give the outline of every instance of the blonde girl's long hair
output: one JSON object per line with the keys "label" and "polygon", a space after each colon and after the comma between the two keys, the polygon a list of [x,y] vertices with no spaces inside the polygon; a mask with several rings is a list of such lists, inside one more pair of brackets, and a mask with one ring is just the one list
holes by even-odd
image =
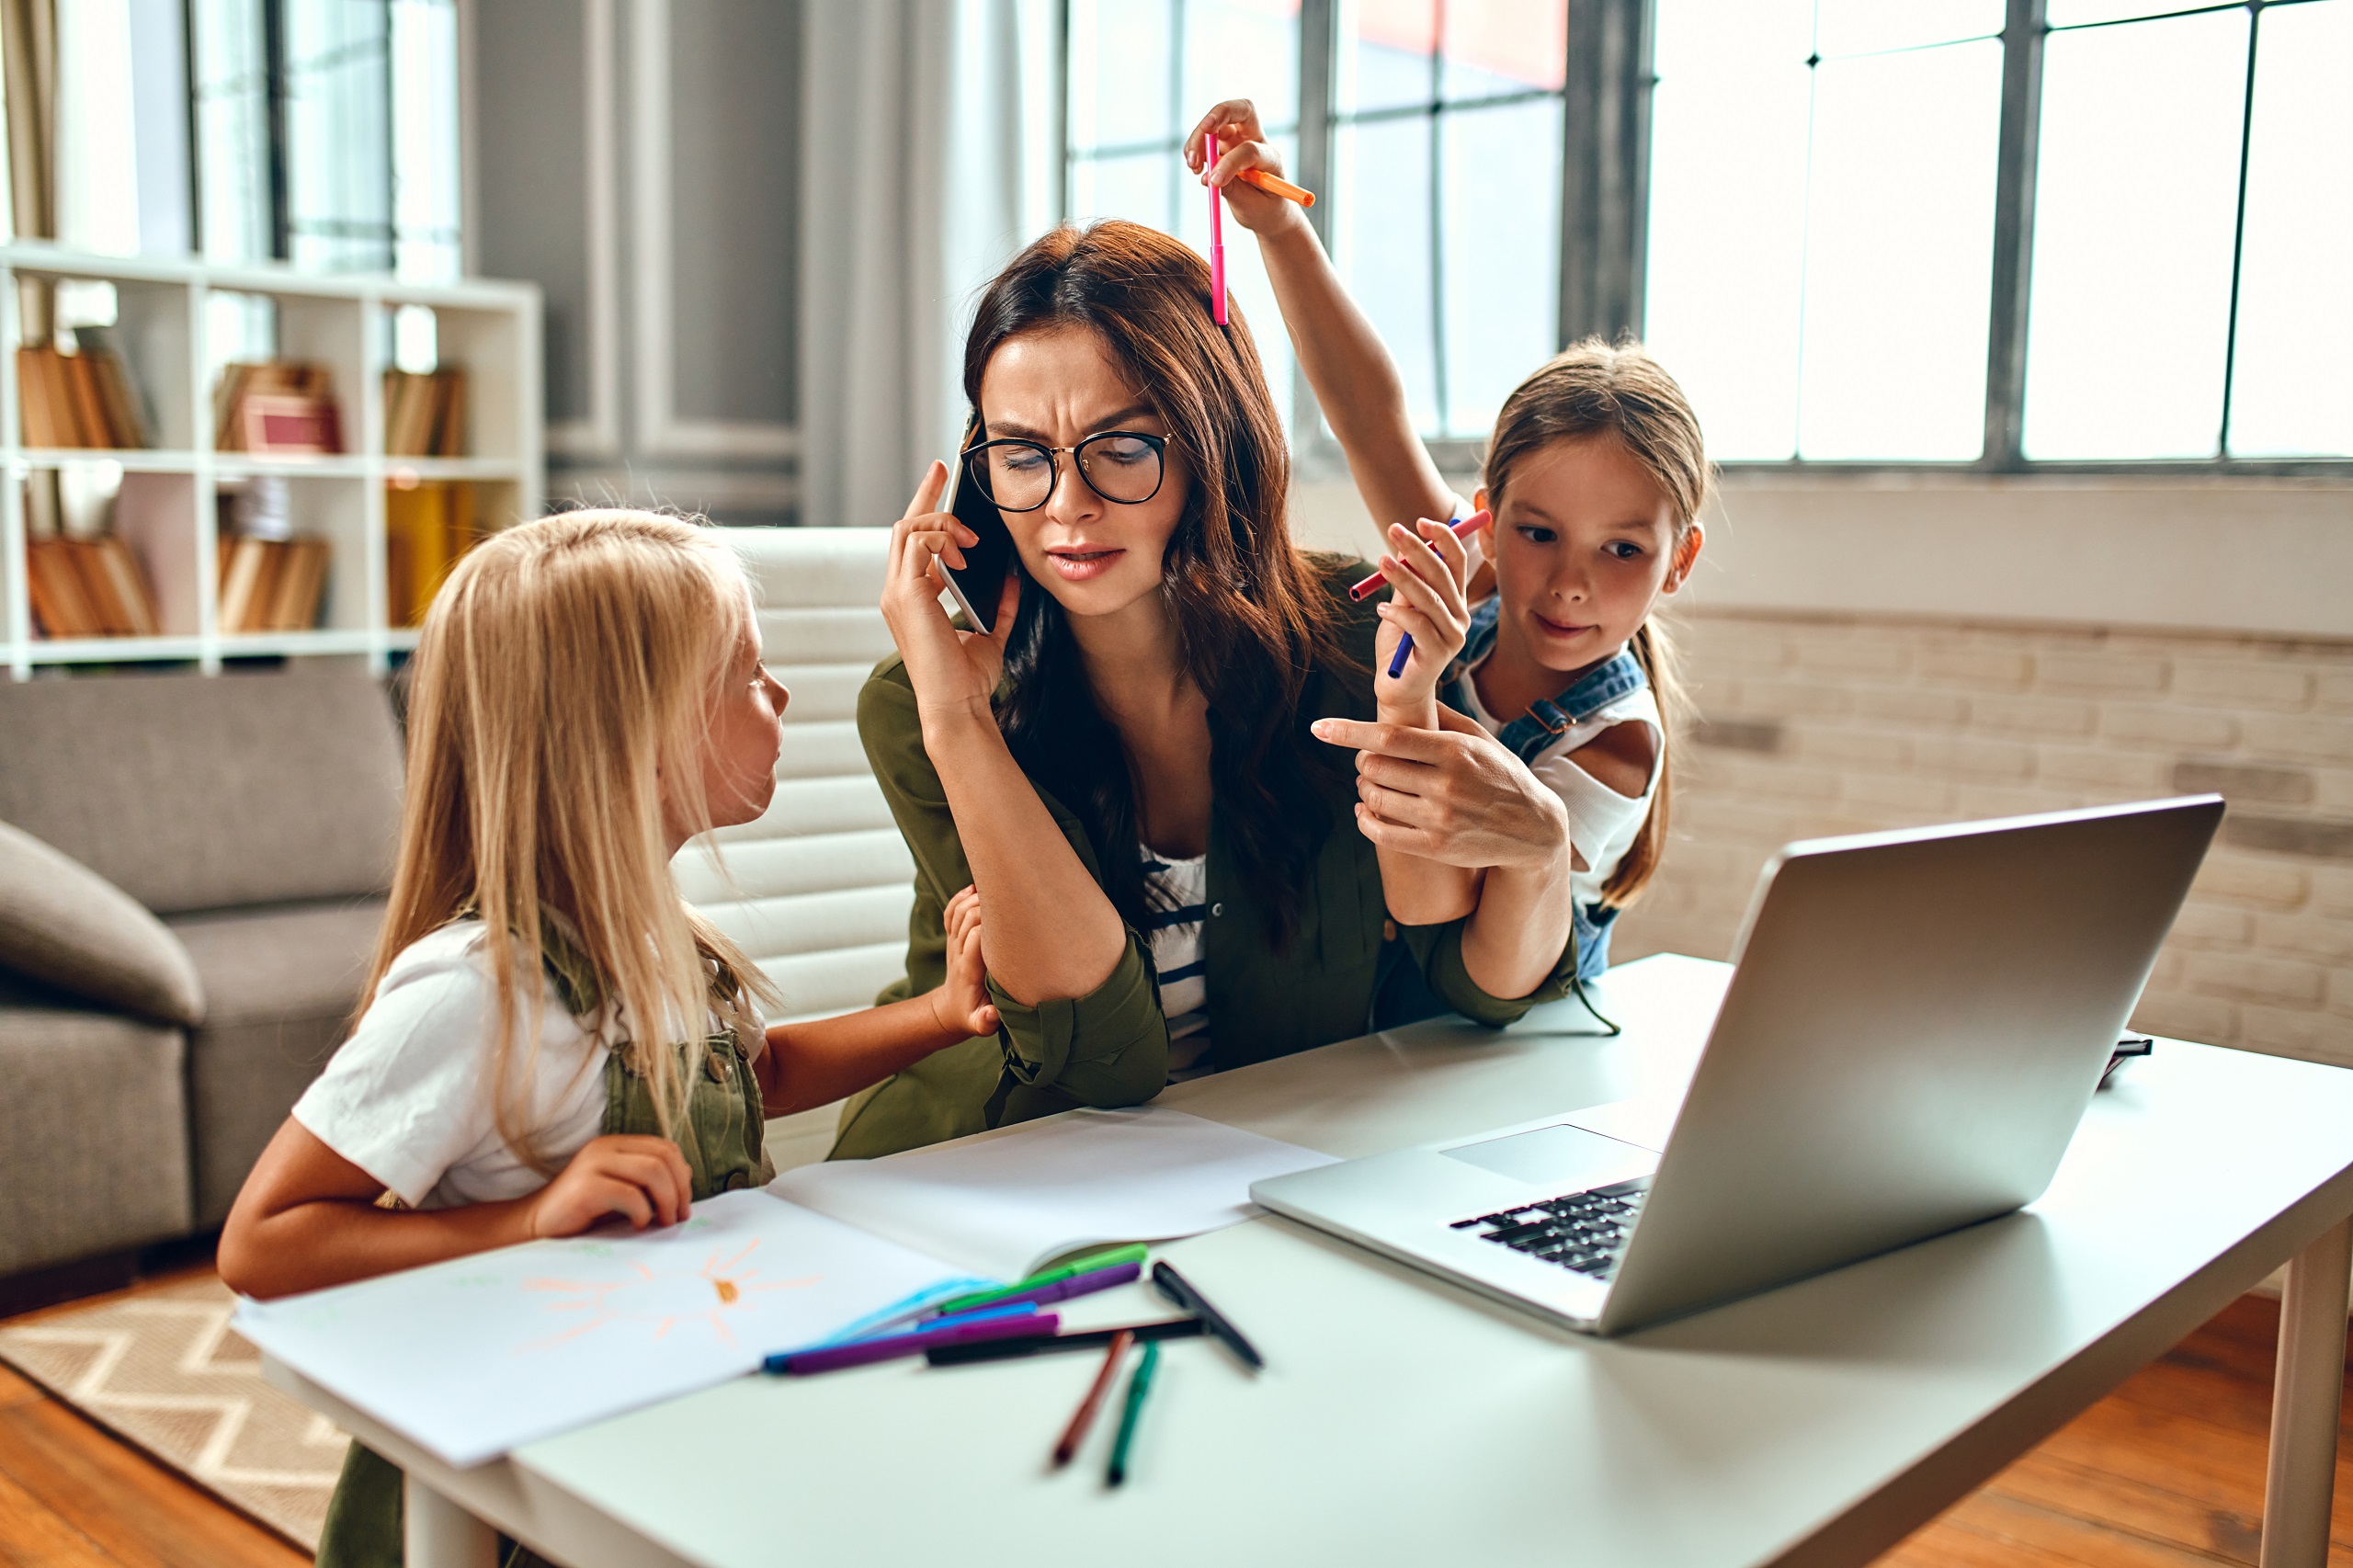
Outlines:
{"label": "blonde girl's long hair", "polygon": [[525,1091],[535,1076],[542,1013],[541,937],[551,926],[586,959],[597,979],[601,1010],[585,1024],[626,1037],[628,1065],[646,1081],[665,1133],[688,1137],[676,1040],[703,1034],[719,971],[773,1001],[773,990],[733,944],[681,900],[668,867],[668,824],[708,824],[699,746],[752,607],[741,564],[707,527],[644,512],[589,509],[520,525],[494,536],[464,556],[433,600],[412,667],[403,820],[390,907],[363,996],[370,998],[393,959],[411,943],[468,912],[480,916],[495,1003],[489,1079],[495,1129],[520,1159],[551,1174],[524,1120]]}
{"label": "blonde girl's long hair", "polygon": [[[1514,468],[1552,442],[1602,436],[1613,437],[1647,470],[1671,505],[1675,550],[1683,547],[1710,494],[1712,476],[1697,415],[1675,379],[1638,344],[1587,337],[1557,355],[1520,383],[1499,412],[1483,474],[1492,506],[1499,506]],[[1673,749],[1692,711],[1668,635],[1654,612],[1636,631],[1629,645],[1650,680],[1665,731],[1652,807],[1635,839],[1603,888],[1603,903],[1621,908],[1633,902],[1655,873],[1662,858],[1669,826]]]}

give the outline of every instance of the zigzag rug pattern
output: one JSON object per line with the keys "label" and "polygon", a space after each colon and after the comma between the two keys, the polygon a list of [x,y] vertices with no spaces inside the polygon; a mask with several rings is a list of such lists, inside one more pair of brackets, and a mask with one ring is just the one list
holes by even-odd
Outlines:
{"label": "zigzag rug pattern", "polygon": [[340,1429],[265,1382],[256,1349],[228,1327],[235,1299],[217,1279],[208,1278],[39,1318],[35,1323],[0,1329],[0,1358],[85,1415],[310,1552],[313,1551],[348,1441]]}

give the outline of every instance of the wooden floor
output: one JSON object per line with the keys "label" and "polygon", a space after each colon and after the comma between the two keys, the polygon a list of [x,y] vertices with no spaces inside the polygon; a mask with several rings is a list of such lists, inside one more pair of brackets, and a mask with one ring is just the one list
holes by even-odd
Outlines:
{"label": "wooden floor", "polygon": [[[1884,1558],[1880,1568],[2160,1568],[2255,1563],[2264,1477],[2277,1303],[2247,1297]],[[305,1559],[279,1539],[91,1424],[12,1372],[0,1367],[0,1568],[294,1568]],[[2353,1441],[2340,1448],[2332,1568],[2353,1568]]]}
{"label": "wooden floor", "polygon": [[[310,1560],[278,1536],[82,1417],[4,1365],[0,1365],[0,1568],[299,1568]],[[210,1274],[207,1267],[159,1276],[131,1289],[131,1295]]]}

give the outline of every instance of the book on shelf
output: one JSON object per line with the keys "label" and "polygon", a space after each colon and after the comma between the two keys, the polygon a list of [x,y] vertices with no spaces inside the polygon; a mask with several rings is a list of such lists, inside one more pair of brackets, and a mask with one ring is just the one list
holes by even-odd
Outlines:
{"label": "book on shelf", "polygon": [[385,450],[388,455],[449,458],[466,456],[467,381],[462,368],[444,367],[426,374],[389,369],[384,374]]}
{"label": "book on shelf", "polygon": [[28,585],[33,610],[42,636],[51,639],[157,635],[160,622],[153,594],[130,545],[112,534],[89,539],[52,535],[27,540]]}
{"label": "book on shelf", "polygon": [[395,483],[386,488],[388,620],[396,627],[421,626],[429,604],[452,565],[479,538],[475,511],[475,486],[463,482],[426,482],[404,485]]}
{"label": "book on shelf", "polygon": [[218,625],[223,635],[309,631],[317,625],[331,554],[329,541],[313,534],[281,540],[238,536],[222,541],[218,601]]}
{"label": "book on shelf", "polygon": [[69,356],[52,345],[20,347],[17,352],[21,439],[24,446],[36,449],[142,449],[148,444],[144,415],[123,358],[96,330],[83,329],[81,350]]}
{"label": "book on shelf", "polygon": [[302,361],[234,362],[224,366],[215,390],[215,449],[267,455],[319,455],[344,451],[338,406],[334,396],[331,372],[325,365]]}

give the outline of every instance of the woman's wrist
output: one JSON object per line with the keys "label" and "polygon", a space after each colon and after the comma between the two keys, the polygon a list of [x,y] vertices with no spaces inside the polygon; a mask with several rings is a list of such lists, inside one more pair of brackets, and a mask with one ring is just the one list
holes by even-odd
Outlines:
{"label": "woman's wrist", "polygon": [[1004,744],[992,704],[984,697],[932,705],[917,699],[918,719],[926,753],[937,762],[944,760],[947,756],[973,745]]}

